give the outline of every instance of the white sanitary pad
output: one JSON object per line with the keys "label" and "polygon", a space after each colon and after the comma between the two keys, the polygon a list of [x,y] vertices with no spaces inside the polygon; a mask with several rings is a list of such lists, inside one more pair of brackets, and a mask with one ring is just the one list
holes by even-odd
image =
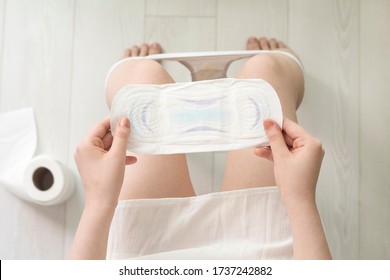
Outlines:
{"label": "white sanitary pad", "polygon": [[131,124],[131,133],[128,143],[128,150],[135,153],[156,154],[166,154],[200,152],[231,150],[254,146],[268,145],[268,141],[265,135],[263,127],[263,120],[269,118],[275,120],[281,127],[283,118],[280,102],[276,93],[272,86],[264,80],[256,79],[241,79],[226,78],[224,79],[210,80],[188,83],[179,83],[159,85],[144,84],[140,85],[129,85],[121,89],[114,98],[111,109],[111,126],[114,131],[116,124],[122,116],[127,116]]}

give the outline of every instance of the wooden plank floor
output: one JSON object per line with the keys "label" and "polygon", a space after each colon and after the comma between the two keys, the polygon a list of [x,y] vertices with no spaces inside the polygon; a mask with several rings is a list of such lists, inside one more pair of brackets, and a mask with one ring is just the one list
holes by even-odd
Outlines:
{"label": "wooden plank floor", "polygon": [[360,69],[360,90],[361,94],[360,123],[360,199],[360,254],[362,258],[371,259],[390,259],[390,202],[390,131],[389,127],[390,121],[390,92],[389,88],[390,74],[390,19],[389,15],[390,9],[390,1],[380,0],[382,1],[365,1],[361,2]]}
{"label": "wooden plank floor", "polygon": [[[387,86],[390,79],[390,0],[354,0],[322,1],[300,0],[115,0],[111,1],[99,0],[0,0],[0,113],[30,106],[35,110],[39,136],[39,153],[47,153],[57,158],[77,172],[73,157],[75,148],[94,122],[108,114],[104,96],[104,79],[109,67],[120,58],[124,48],[140,42],[160,42],[166,52],[224,50],[244,49],[246,38],[253,35],[275,37],[284,41],[298,53],[304,65],[306,94],[298,113],[300,123],[323,142],[326,152],[318,185],[318,202],[333,255],[339,259],[390,259],[390,144],[390,93]],[[83,206],[83,195],[80,181],[77,177],[78,187],[73,197],[62,205],[47,207],[35,205],[19,200],[0,187],[0,259],[60,259],[67,256]],[[226,153],[188,154],[190,174],[198,194],[217,191],[221,183]],[[189,80],[189,74],[180,66],[170,63],[165,65],[178,81]],[[238,69],[240,63],[232,66],[231,75]]]}

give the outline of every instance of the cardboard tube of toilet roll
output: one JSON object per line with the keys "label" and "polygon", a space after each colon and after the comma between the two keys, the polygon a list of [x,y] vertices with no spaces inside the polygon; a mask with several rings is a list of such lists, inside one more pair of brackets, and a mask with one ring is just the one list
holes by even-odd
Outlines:
{"label": "cardboard tube of toilet roll", "polygon": [[46,155],[39,155],[41,156],[34,157],[27,166],[24,172],[23,183],[28,198],[33,202],[43,205],[52,205],[61,203],[68,199],[73,192],[75,185],[73,174],[66,166]]}

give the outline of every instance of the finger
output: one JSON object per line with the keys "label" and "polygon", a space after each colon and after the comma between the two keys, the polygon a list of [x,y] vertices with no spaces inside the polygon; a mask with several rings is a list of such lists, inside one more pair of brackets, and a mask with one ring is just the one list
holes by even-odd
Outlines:
{"label": "finger", "polygon": [[108,151],[110,148],[112,144],[113,140],[113,136],[111,132],[112,131],[108,131],[107,133],[102,139],[104,147],[104,149]]}
{"label": "finger", "polygon": [[110,128],[110,121],[109,117],[106,117],[106,118],[97,123],[90,131],[88,135],[89,138],[91,139],[96,137],[101,139],[109,132]]}
{"label": "finger", "polygon": [[257,147],[259,148],[255,148],[254,153],[258,156],[267,159],[271,161],[273,161],[273,159],[272,150],[268,147]]}
{"label": "finger", "polygon": [[287,145],[287,146],[292,147],[294,143],[294,140],[283,131],[283,133],[284,139]]}
{"label": "finger", "polygon": [[137,158],[133,156],[126,156],[125,163],[127,165],[131,165],[137,162]]}
{"label": "finger", "polygon": [[130,134],[130,123],[127,117],[122,117],[122,118],[118,124],[117,124],[114,137],[113,142],[111,146],[110,153],[114,154],[117,156],[124,156],[126,155],[126,151],[128,138]]}
{"label": "finger", "polygon": [[274,121],[270,119],[266,119],[264,122],[264,129],[272,150],[273,156],[274,158],[276,153],[277,154],[281,154],[289,152],[288,147],[287,147],[285,142],[284,137],[280,128]]}
{"label": "finger", "polygon": [[308,136],[310,135],[300,126],[295,122],[285,117],[283,123],[283,131],[293,140],[294,140],[299,137],[303,137]]}

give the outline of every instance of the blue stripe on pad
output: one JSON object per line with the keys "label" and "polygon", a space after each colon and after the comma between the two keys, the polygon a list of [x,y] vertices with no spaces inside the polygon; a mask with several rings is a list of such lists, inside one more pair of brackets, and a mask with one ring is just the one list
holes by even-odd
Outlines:
{"label": "blue stripe on pad", "polygon": [[223,109],[219,106],[212,106],[214,107],[200,108],[194,108],[196,109],[186,108],[173,110],[170,114],[170,120],[175,123],[181,125],[185,124],[202,123],[214,123],[219,126],[219,124],[229,121],[229,115],[226,109]]}

